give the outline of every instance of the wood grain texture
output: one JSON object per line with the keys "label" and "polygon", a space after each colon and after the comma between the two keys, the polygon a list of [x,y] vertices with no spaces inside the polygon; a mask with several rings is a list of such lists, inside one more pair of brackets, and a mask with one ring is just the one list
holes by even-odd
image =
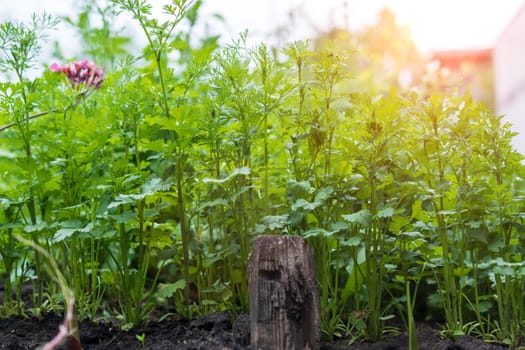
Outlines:
{"label": "wood grain texture", "polygon": [[254,350],[315,350],[319,348],[319,324],[320,320],[318,292],[316,277],[315,261],[313,251],[303,238],[296,236],[265,235],[257,238],[250,256],[248,265],[249,281],[251,334],[251,343]]}

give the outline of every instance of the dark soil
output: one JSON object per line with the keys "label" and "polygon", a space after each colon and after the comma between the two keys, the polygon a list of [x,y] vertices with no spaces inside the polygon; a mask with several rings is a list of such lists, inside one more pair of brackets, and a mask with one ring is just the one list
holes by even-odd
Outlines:
{"label": "dark soil", "polygon": [[[150,323],[137,329],[127,332],[121,331],[116,327],[106,323],[81,322],[80,327],[81,340],[84,350],[113,349],[123,349],[130,350],[149,349],[153,350],[176,349],[228,350],[233,349],[249,349],[250,335],[249,316],[243,315],[234,320],[226,313],[217,313],[190,321],[171,319],[156,323]],[[9,350],[36,349],[55,335],[62,320],[59,316],[47,315],[40,319],[36,318],[28,319],[17,317],[6,319],[0,319],[0,350]],[[422,323],[417,326],[418,330],[419,348],[423,350],[501,350],[507,348],[498,345],[485,343],[481,340],[470,336],[461,336],[456,342],[440,337],[439,328],[427,323]],[[321,350],[344,350],[349,349],[364,350],[383,350],[408,349],[408,338],[406,334],[388,336],[378,343],[360,343],[349,346],[347,340],[341,340],[331,343],[325,343],[321,344]],[[144,349],[136,336],[144,334],[145,338]],[[67,349],[64,344],[60,349]]]}

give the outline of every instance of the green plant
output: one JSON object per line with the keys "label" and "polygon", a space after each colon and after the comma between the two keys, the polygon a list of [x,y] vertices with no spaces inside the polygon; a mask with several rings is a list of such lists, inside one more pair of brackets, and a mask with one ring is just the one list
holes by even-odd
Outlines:
{"label": "green plant", "polygon": [[137,340],[139,341],[142,349],[146,349],[145,345],[145,341],[146,337],[145,333],[141,333],[143,334],[137,334],[135,335]]}
{"label": "green plant", "polygon": [[[153,309],[183,317],[228,310],[234,315],[248,311],[246,263],[255,234],[288,234],[304,236],[315,250],[320,296],[322,333],[325,338],[378,339],[389,332],[399,332],[387,320],[399,315],[409,332],[411,348],[417,348],[415,319],[426,316],[440,323],[444,314],[444,334],[451,337],[469,332],[490,340],[519,345],[522,336],[520,287],[522,283],[524,186],[521,156],[511,148],[512,133],[500,118],[465,96],[432,91],[439,81],[405,90],[395,82],[396,68],[380,79],[368,79],[385,74],[384,55],[394,59],[403,55],[393,44],[380,51],[375,42],[362,43],[362,51],[351,50],[362,37],[388,39],[396,34],[369,29],[356,34],[338,29],[311,42],[294,42],[282,50],[261,44],[248,48],[246,32],[221,47],[219,36],[198,39],[191,34],[198,24],[199,1],[171,1],[164,8],[167,20],[156,20],[151,3],[144,0],[115,0],[106,7],[85,0],[76,19],[65,19],[79,34],[82,52],[108,68],[100,71],[85,60],[62,68],[55,63],[31,80],[26,69],[35,64],[42,32],[55,22],[44,15],[27,24],[11,23],[0,26],[1,51],[0,62],[7,79],[0,83],[0,211],[0,274],[6,282],[2,315],[61,309],[60,288],[44,272],[43,255],[14,238],[19,234],[55,257],[57,266],[71,285],[80,317],[116,317],[127,330],[146,320]],[[133,15],[147,42],[142,51],[126,45],[131,42],[112,26],[119,11]],[[23,304],[22,285],[34,282],[31,311]],[[57,42],[56,56],[63,62],[68,61]],[[78,80],[76,64],[90,73]],[[382,23],[396,28],[388,14],[383,14]],[[412,48],[403,35],[401,47]]]}
{"label": "green plant", "polygon": [[32,247],[37,253],[42,255],[47,262],[46,267],[48,273],[59,287],[67,306],[63,325],[60,326],[58,334],[49,342],[42,346],[42,350],[49,350],[53,349],[61,343],[65,338],[69,338],[70,343],[69,348],[73,350],[80,350],[81,348],[80,338],[78,324],[78,319],[74,309],[75,302],[73,290],[69,286],[66,279],[62,273],[61,273],[56,261],[47,251],[33,242],[26,239],[20,236],[15,236],[15,238],[24,244]]}
{"label": "green plant", "polygon": [[270,191],[270,141],[269,137],[276,120],[269,119],[274,115],[279,114],[279,111],[285,99],[294,86],[286,80],[286,76],[284,71],[277,62],[277,58],[273,56],[266,45],[259,45],[253,53],[253,59],[256,63],[256,73],[258,76],[260,87],[258,102],[260,109],[257,113],[261,115],[262,120],[258,128],[262,129],[263,153],[263,187],[264,209],[266,213],[270,214],[272,193]]}
{"label": "green plant", "polygon": [[[424,274],[425,265],[419,266],[417,264],[418,253],[422,250],[422,247],[425,243],[423,235],[418,232],[403,232],[402,230],[405,223],[409,219],[399,219],[392,222],[396,226],[394,232],[399,232],[398,237],[400,251],[401,269],[400,273],[403,281],[406,300],[406,316],[405,323],[407,327],[409,339],[409,349],[414,350],[418,349],[418,342],[416,330],[416,325],[414,315],[414,308],[416,304],[416,297],[419,285]],[[415,285],[412,293],[411,284]],[[411,277],[410,273],[414,274]]]}
{"label": "green plant", "polygon": [[492,268],[491,279],[495,286],[495,295],[497,303],[498,319],[499,326],[498,333],[498,338],[504,343],[514,348],[518,347],[522,343],[525,330],[523,320],[523,315],[525,311],[524,296],[521,286],[523,282],[523,275],[525,271],[523,262],[504,262],[501,258],[492,262]]}
{"label": "green plant", "polygon": [[[151,17],[151,6],[143,1],[114,1],[121,9],[130,12],[139,23],[148,41],[148,47],[146,51],[146,58],[152,57],[157,71],[157,77],[160,83],[160,90],[158,94],[158,102],[162,112],[160,116],[151,120],[167,132],[167,137],[171,150],[166,156],[175,164],[172,174],[174,178],[174,190],[176,194],[179,225],[182,240],[183,262],[182,260],[184,278],[188,282],[189,276],[190,254],[189,256],[190,229],[187,222],[186,211],[184,170],[186,166],[186,146],[179,136],[176,125],[179,115],[173,115],[168,89],[169,76],[166,76],[166,55],[172,51],[173,47],[170,43],[173,39],[172,35],[176,27],[185,17],[191,6],[191,1],[174,1],[169,5],[163,7],[164,11],[170,15],[170,20],[160,23]],[[123,263],[127,264],[127,252],[125,252],[129,246],[126,241],[127,234],[122,223],[119,230],[123,246],[121,259]],[[184,299],[189,300],[189,283],[185,288]]]}
{"label": "green plant", "polygon": [[[90,58],[93,62],[97,62],[101,67],[114,67],[118,64],[119,60],[128,55],[128,49],[135,49],[130,46],[131,42],[131,38],[123,35],[123,28],[115,28],[116,17],[115,15],[117,4],[113,2],[104,3],[103,5],[94,0],[85,0],[78,3],[79,12],[75,18],[66,16],[62,18],[63,22],[71,27],[76,33],[82,43],[81,49],[82,57]],[[54,55],[61,59],[65,58],[59,44],[56,42]]]}
{"label": "green plant", "polygon": [[392,150],[396,149],[400,119],[400,108],[396,98],[379,98],[374,101],[365,97],[358,96],[355,100],[357,105],[355,113],[356,119],[354,126],[357,130],[355,139],[348,139],[347,152],[354,157],[353,166],[357,173],[361,175],[360,195],[368,198],[367,202],[358,213],[344,216],[345,220],[354,223],[359,223],[363,229],[359,232],[364,243],[365,257],[363,276],[367,292],[367,300],[369,313],[368,320],[368,336],[377,340],[381,335],[380,315],[382,309],[383,285],[386,272],[384,267],[389,261],[385,251],[391,249],[392,240],[387,236],[389,223],[395,216],[398,204],[403,198],[402,194],[396,198],[397,203],[387,198],[384,193],[397,181],[393,173]]}
{"label": "green plant", "polygon": [[[10,112],[12,121],[0,130],[3,131],[10,127],[16,127],[19,133],[21,144],[24,150],[24,160],[25,166],[21,167],[24,177],[29,180],[23,185],[23,210],[28,214],[29,218],[25,220],[25,224],[34,226],[38,224],[37,202],[35,185],[37,174],[33,156],[35,134],[30,125],[30,120],[41,114],[31,115],[41,98],[38,92],[38,82],[28,80],[26,76],[27,71],[33,66],[41,50],[40,41],[46,37],[48,30],[53,28],[57,24],[57,20],[45,13],[39,16],[34,14],[29,24],[21,23],[7,22],[0,25],[0,43],[1,47],[0,70],[14,75],[16,83],[3,86],[1,97],[2,109]],[[39,256],[35,254],[37,278],[38,276],[37,289],[38,303],[42,303],[44,288],[44,280],[39,261]],[[12,259],[8,256],[14,252],[3,251],[2,255],[7,263],[6,269],[10,274],[12,266]],[[31,229],[33,242],[38,244],[38,229]],[[8,247],[13,248],[12,238],[8,237]],[[12,236],[12,231],[8,227],[8,236]],[[8,283],[8,292],[11,293],[11,287]]]}
{"label": "green plant", "polygon": [[[454,106],[451,101],[439,96],[431,96],[427,102],[423,102],[421,111],[415,115],[420,122],[422,147],[415,148],[421,154],[414,155],[417,160],[422,177],[421,185],[424,191],[428,193],[434,214],[434,229],[440,242],[436,250],[440,251],[441,258],[439,264],[442,272],[436,280],[440,289],[440,296],[446,316],[447,328],[453,337],[461,334],[463,323],[463,313],[461,291],[457,284],[456,277],[454,273],[454,265],[456,261],[456,251],[452,248],[456,242],[450,240],[448,227],[450,215],[454,213],[453,208],[451,208],[450,181],[447,174],[452,163],[455,159],[450,147],[450,132],[452,127]],[[414,105],[417,109],[419,105]]]}

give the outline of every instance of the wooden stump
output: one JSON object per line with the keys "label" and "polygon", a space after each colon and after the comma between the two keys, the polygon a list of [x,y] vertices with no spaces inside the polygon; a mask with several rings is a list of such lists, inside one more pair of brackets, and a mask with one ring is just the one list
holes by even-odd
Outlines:
{"label": "wooden stump", "polygon": [[257,238],[250,256],[248,268],[249,278],[250,311],[251,331],[251,343],[254,350],[315,350],[319,348],[319,340],[320,332],[319,328],[320,318],[319,304],[314,255],[313,251],[303,238],[296,236],[265,235]]}

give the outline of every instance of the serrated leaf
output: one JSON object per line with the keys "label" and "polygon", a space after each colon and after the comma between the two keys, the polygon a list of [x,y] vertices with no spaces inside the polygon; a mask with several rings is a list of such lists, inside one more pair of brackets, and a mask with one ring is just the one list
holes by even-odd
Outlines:
{"label": "serrated leaf", "polygon": [[303,238],[316,237],[327,237],[331,236],[333,232],[330,232],[324,229],[320,228],[315,228],[307,231],[303,234]]}
{"label": "serrated leaf", "polygon": [[425,222],[428,222],[430,217],[428,213],[422,208],[422,200],[418,200],[413,203],[412,208],[412,218]]}
{"label": "serrated leaf", "polygon": [[331,230],[338,232],[344,231],[349,229],[349,225],[346,222],[338,221],[330,225]]}
{"label": "serrated leaf", "polygon": [[163,298],[169,298],[173,296],[176,292],[185,288],[186,284],[185,280],[181,279],[174,283],[160,283],[158,287],[157,295]]}
{"label": "serrated leaf", "polygon": [[340,243],[342,246],[355,247],[360,245],[362,240],[359,236],[355,236],[351,237],[347,240],[341,241]]}
{"label": "serrated leaf", "polygon": [[171,183],[164,181],[159,178],[156,177],[152,178],[143,185],[143,192],[146,194],[151,195],[156,193],[159,192],[169,191],[170,187],[171,187]]}
{"label": "serrated leaf", "polygon": [[356,224],[360,225],[364,227],[367,227],[370,223],[372,216],[369,210],[367,209],[363,209],[358,212],[350,214],[342,215],[343,219],[347,221],[352,224]]}
{"label": "serrated leaf", "polygon": [[26,225],[24,228],[24,232],[29,233],[39,231],[47,227],[47,223],[45,222],[41,222],[34,225]]}
{"label": "serrated leaf", "polygon": [[295,198],[308,195],[311,192],[312,188],[309,182],[307,181],[300,181],[300,182],[293,180],[289,180],[288,184],[287,185],[287,192]]}
{"label": "serrated leaf", "polygon": [[94,226],[93,222],[89,222],[85,227],[79,230],[79,232],[88,233],[86,232],[91,232],[93,230]]}
{"label": "serrated leaf", "polygon": [[126,223],[131,221],[136,218],[136,214],[132,211],[129,210],[119,214],[112,214],[108,216],[113,219],[117,223]]}
{"label": "serrated leaf", "polygon": [[293,203],[291,208],[294,212],[298,209],[303,209],[307,211],[311,211],[315,209],[321,205],[321,203],[317,202],[310,202],[302,198],[300,198],[294,203]]}
{"label": "serrated leaf", "polygon": [[318,203],[320,204],[325,202],[330,196],[333,192],[334,190],[332,186],[327,186],[329,187],[324,187],[319,190],[315,196],[314,202]]}
{"label": "serrated leaf", "polygon": [[62,241],[70,237],[75,233],[79,230],[78,229],[72,228],[60,228],[55,234],[52,239],[53,242],[57,243]]}
{"label": "serrated leaf", "polygon": [[288,214],[284,214],[284,215],[271,216],[267,216],[261,219],[261,221],[268,229],[272,231],[277,229],[281,229],[285,227],[288,223]]}
{"label": "serrated leaf", "polygon": [[379,218],[388,218],[393,216],[394,214],[394,208],[391,207],[387,207],[377,212],[376,216]]}
{"label": "serrated leaf", "polygon": [[396,216],[391,219],[391,220],[388,225],[390,230],[395,234],[399,233],[409,224],[412,219],[411,217],[407,216]]}

